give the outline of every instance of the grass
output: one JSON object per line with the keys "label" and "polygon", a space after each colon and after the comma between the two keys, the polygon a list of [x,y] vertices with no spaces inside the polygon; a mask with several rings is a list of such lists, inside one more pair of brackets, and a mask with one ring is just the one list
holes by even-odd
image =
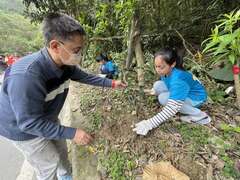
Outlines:
{"label": "grass", "polygon": [[238,147],[240,146],[236,143],[235,139],[236,141],[235,133],[239,133],[239,126],[234,127],[226,124],[221,124],[220,129],[221,127],[222,132],[222,136],[219,136],[214,139],[216,139],[213,143],[219,150],[219,154],[221,159],[224,161],[225,165],[222,172],[223,175],[228,178],[240,179],[240,172],[237,172],[234,166],[234,158],[229,155],[228,152],[233,151],[237,151],[239,155],[240,154],[240,150]]}
{"label": "grass", "polygon": [[227,153],[225,153],[220,156],[221,158],[224,162],[225,163],[222,174],[226,177],[229,178],[240,179],[240,173],[235,170],[234,166],[234,162],[231,157],[228,156]]}
{"label": "grass", "polygon": [[131,171],[136,168],[136,166],[135,162],[131,159],[127,153],[124,153],[117,150],[112,150],[108,155],[101,159],[102,166],[106,168],[110,178],[113,180],[129,180],[134,179],[133,175],[132,175]]}
{"label": "grass", "polygon": [[225,101],[225,97],[223,97],[227,94],[222,90],[218,90],[214,89],[216,90],[210,90],[209,95],[211,99],[215,102],[221,103]]}
{"label": "grass", "polygon": [[103,120],[103,119],[102,115],[97,111],[94,112],[89,115],[91,130],[92,131],[97,130],[101,127]]}
{"label": "grass", "polygon": [[208,138],[211,136],[209,131],[206,127],[197,125],[181,123],[182,124],[177,125],[177,129],[178,129],[183,138],[184,142],[191,142],[191,144],[192,152],[194,153],[198,151],[200,147],[204,146],[204,145],[208,144]]}
{"label": "grass", "polygon": [[214,148],[218,150],[218,154],[219,158],[223,160],[225,164],[224,163],[224,167],[222,170],[222,175],[227,178],[231,178],[238,179],[240,178],[240,173],[235,170],[234,165],[234,159],[228,153],[228,151],[234,150],[238,149],[236,148],[237,144],[233,142],[235,140],[231,137],[233,132],[238,132],[238,127],[234,128],[227,125],[222,125],[221,128],[224,131],[222,135],[221,134],[215,135],[209,131],[206,127],[202,126],[197,126],[189,124],[183,124],[183,123],[179,125],[178,124],[177,128],[182,136],[184,141],[186,142],[190,142],[191,143],[192,153],[196,153],[199,149],[199,148],[204,146],[205,145],[210,144],[215,147]]}

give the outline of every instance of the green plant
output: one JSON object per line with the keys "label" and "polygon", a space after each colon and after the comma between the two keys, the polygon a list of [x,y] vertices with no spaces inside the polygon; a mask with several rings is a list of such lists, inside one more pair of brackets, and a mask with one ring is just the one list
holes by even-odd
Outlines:
{"label": "green plant", "polygon": [[[232,64],[234,68],[239,68],[240,56],[240,30],[239,26],[240,20],[240,10],[235,11],[233,11],[229,14],[224,14],[221,19],[217,21],[217,24],[213,30],[211,35],[212,36],[201,43],[205,45],[205,47],[203,51],[205,53],[209,53],[216,59],[215,62],[217,62],[224,59],[224,58],[228,58],[228,62]],[[234,79],[238,105],[240,108],[240,91],[239,76],[239,72],[235,72],[234,75]]]}
{"label": "green plant", "polygon": [[220,154],[225,154],[225,151],[231,149],[232,147],[231,143],[226,140],[224,140],[224,138],[217,136],[212,136],[214,137],[209,137],[208,140],[209,143],[213,145],[214,145],[215,148],[218,149]]}
{"label": "green plant", "polygon": [[180,132],[180,133],[182,136],[184,141],[189,142],[190,142],[192,147],[193,153],[198,151],[198,149],[206,144],[208,144],[208,138],[210,137],[210,133],[209,133],[208,129],[202,126],[191,125],[182,123],[177,126],[177,127]]}
{"label": "green plant", "polygon": [[[220,157],[224,162],[224,167],[222,172],[225,177],[230,178],[239,178],[240,176],[240,175],[234,168],[234,161],[227,152],[232,150],[233,149],[237,148],[235,147],[234,147],[233,143],[232,143],[228,141],[223,137],[222,138],[218,136],[214,136],[208,139],[208,140],[210,144],[213,144],[211,145],[215,147],[214,148],[218,150],[218,153]],[[223,124],[222,126],[221,124],[221,129],[223,129],[225,131],[229,132],[229,130],[230,130],[228,125]]]}
{"label": "green plant", "polygon": [[109,152],[108,156],[101,160],[102,165],[106,168],[109,174],[109,175],[112,179],[113,180],[125,180],[134,179],[134,176],[133,178],[131,174],[127,175],[126,176],[127,172],[133,171],[132,170],[137,167],[136,166],[135,162],[125,153],[120,152],[116,150]]}
{"label": "green plant", "polygon": [[224,101],[226,99],[223,97],[227,94],[223,91],[221,90],[210,90],[209,95],[211,99],[215,102],[219,102],[220,103]]}
{"label": "green plant", "polygon": [[234,161],[226,154],[222,155],[221,154],[221,159],[225,162],[223,170],[223,175],[228,178],[232,177],[232,178],[236,179],[240,178],[240,173],[235,170],[234,165]]}
{"label": "green plant", "polygon": [[220,127],[223,131],[229,132],[233,132],[240,133],[240,127],[238,126],[235,127],[227,124],[221,124]]}
{"label": "green plant", "polygon": [[100,128],[102,123],[103,119],[102,115],[98,112],[95,112],[91,114],[90,117],[90,122],[92,130],[96,130]]}

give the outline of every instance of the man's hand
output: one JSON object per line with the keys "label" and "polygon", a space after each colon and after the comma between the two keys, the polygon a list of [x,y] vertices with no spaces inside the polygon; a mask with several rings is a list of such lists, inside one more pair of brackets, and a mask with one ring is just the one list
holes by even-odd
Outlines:
{"label": "man's hand", "polygon": [[135,124],[135,128],[132,130],[135,131],[137,134],[142,135],[144,136],[147,135],[148,132],[153,128],[150,121],[148,120],[143,120],[139,122],[140,123]]}
{"label": "man's hand", "polygon": [[112,83],[112,88],[115,88],[122,89],[127,87],[127,84],[122,82],[123,81],[117,80],[113,80]]}
{"label": "man's hand", "polygon": [[79,145],[86,145],[90,143],[93,139],[91,136],[92,135],[90,135],[84,131],[80,129],[77,129],[76,133],[73,139],[74,142]]}

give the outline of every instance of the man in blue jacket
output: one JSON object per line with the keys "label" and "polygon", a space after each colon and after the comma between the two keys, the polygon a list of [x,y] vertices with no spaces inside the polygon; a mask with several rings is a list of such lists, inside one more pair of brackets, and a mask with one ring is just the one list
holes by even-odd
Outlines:
{"label": "man in blue jacket", "polygon": [[76,143],[81,145],[85,145],[91,142],[92,137],[83,130],[76,128],[62,126],[58,120],[58,116],[66,98],[70,80],[76,81],[87,84],[103,87],[108,87],[117,88],[126,87],[126,85],[120,81],[116,81],[89,74],[83,71],[76,66],[81,61],[82,51],[84,44],[85,31],[77,21],[66,15],[57,13],[48,15],[44,20],[43,25],[43,33],[46,47],[37,52],[22,58],[17,62],[6,70],[0,94],[0,135],[10,139],[17,148],[20,149],[26,158],[34,168],[37,176],[38,180],[72,180],[69,162],[67,159],[67,150],[65,140],[70,139]]}

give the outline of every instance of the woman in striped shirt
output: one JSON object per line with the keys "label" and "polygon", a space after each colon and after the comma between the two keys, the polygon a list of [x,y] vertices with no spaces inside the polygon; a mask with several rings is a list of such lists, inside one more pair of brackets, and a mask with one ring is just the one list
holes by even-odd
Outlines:
{"label": "woman in striped shirt", "polygon": [[144,120],[136,124],[133,130],[138,134],[142,135],[146,135],[150,130],[157,127],[162,123],[166,121],[176,114],[178,112],[182,113],[181,114],[180,120],[187,122],[193,122],[199,124],[206,124],[210,122],[211,118],[204,112],[198,108],[207,100],[207,93],[205,88],[198,79],[194,78],[190,72],[184,70],[183,65],[183,61],[177,54],[174,50],[170,49],[163,49],[155,54],[154,59],[155,65],[155,69],[158,75],[160,75],[160,79],[154,83],[153,88],[154,94],[158,96],[158,100],[160,104],[164,106],[162,110],[158,114],[147,120]]}

